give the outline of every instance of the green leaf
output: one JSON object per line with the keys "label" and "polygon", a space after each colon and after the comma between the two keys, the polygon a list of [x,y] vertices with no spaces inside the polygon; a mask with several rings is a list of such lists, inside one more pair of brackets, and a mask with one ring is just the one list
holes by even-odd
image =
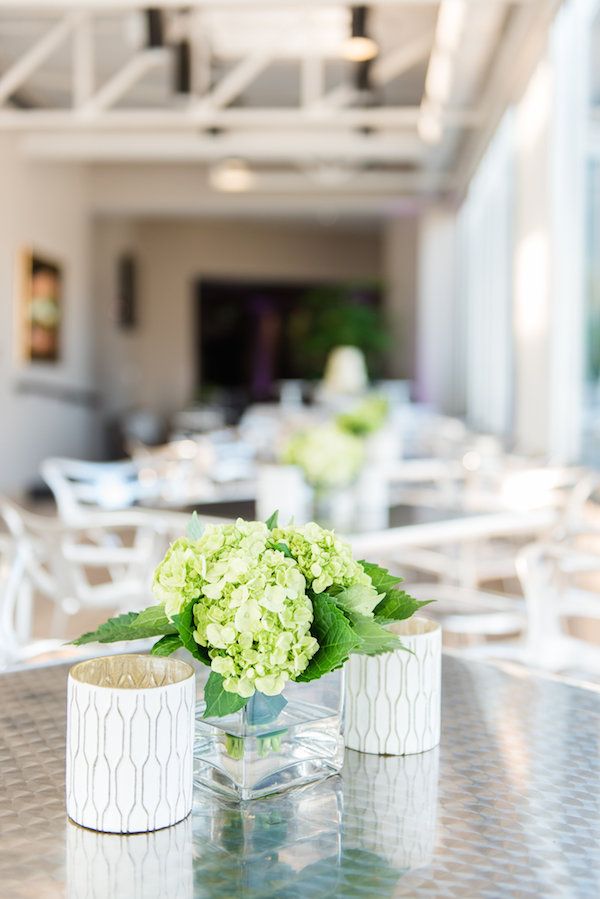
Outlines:
{"label": "green leaf", "polygon": [[355,612],[347,614],[354,632],[360,640],[359,645],[353,652],[358,654],[371,655],[376,655],[403,648],[400,638],[385,628],[382,624],[370,617]]}
{"label": "green leaf", "polygon": [[379,593],[386,593],[398,584],[402,582],[403,578],[399,576],[393,575],[387,570],[375,564],[363,560],[359,562],[362,567],[370,578],[373,585]]}
{"label": "green leaf", "polygon": [[223,677],[212,670],[204,688],[204,695],[206,706],[203,718],[218,717],[222,717],[236,712],[243,708],[248,701],[248,699],[225,690],[223,684]]}
{"label": "green leaf", "polygon": [[354,632],[345,615],[332,598],[326,592],[313,597],[314,620],[310,631],[319,643],[319,648],[307,667],[295,680],[305,682],[317,679],[330,672],[342,666],[352,652],[359,644],[360,640]]}
{"label": "green leaf", "polygon": [[361,560],[360,564],[369,576],[373,585],[380,593],[385,595],[374,610],[374,617],[380,624],[384,624],[409,618],[421,608],[433,601],[420,601],[415,599],[405,592],[397,588],[398,584],[402,582],[403,578],[392,574],[384,568],[372,563]]}
{"label": "green leaf", "polygon": [[279,510],[275,510],[271,515],[265,522],[269,530],[275,529],[278,525],[278,520]]}
{"label": "green leaf", "polygon": [[192,514],[191,519],[187,527],[187,537],[191,540],[199,540],[203,533],[204,527],[198,517],[196,510]]}
{"label": "green leaf", "polygon": [[173,634],[171,635],[166,635],[159,640],[151,649],[151,654],[157,656],[168,656],[183,646],[179,634]]}
{"label": "green leaf", "polygon": [[289,547],[286,543],[280,541],[276,543],[272,544],[272,548],[281,552],[284,556],[289,558],[293,558],[291,551]]}
{"label": "green leaf", "polygon": [[192,656],[210,667],[211,660],[207,648],[199,645],[194,638],[194,634],[195,626],[193,614],[193,609],[198,599],[194,598],[185,605],[178,614],[173,617],[173,622],[179,635],[183,647],[189,651]]}
{"label": "green leaf", "polygon": [[176,633],[176,627],[165,617],[163,606],[153,606],[141,612],[133,612],[125,613],[110,619],[102,624],[94,631],[86,633],[73,641],[73,645],[81,645],[94,642],[107,643],[141,639],[168,634]]}
{"label": "green leaf", "polygon": [[165,612],[163,605],[154,605],[138,613],[135,623],[136,627],[154,628],[156,633],[167,634],[172,634],[176,633],[176,628],[169,620]]}
{"label": "green leaf", "polygon": [[373,611],[374,607],[384,598],[385,594],[376,592],[372,587],[361,584],[354,584],[349,587],[336,592],[335,597],[336,604],[345,610],[363,615],[370,615]]}
{"label": "green leaf", "polygon": [[257,690],[248,701],[246,716],[248,723],[252,725],[267,724],[276,720],[280,713],[287,705],[287,701],[283,695],[268,696]]}
{"label": "green leaf", "polygon": [[387,592],[385,598],[375,607],[374,614],[375,618],[378,622],[383,624],[406,619],[411,617],[417,611],[421,608],[429,604],[433,600],[420,601],[415,599],[404,591],[393,589]]}

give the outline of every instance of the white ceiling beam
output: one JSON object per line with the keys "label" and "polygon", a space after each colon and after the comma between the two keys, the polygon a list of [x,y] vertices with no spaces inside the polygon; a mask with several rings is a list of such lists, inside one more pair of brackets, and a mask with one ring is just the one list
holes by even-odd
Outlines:
{"label": "white ceiling beam", "polygon": [[146,49],[137,53],[92,96],[81,107],[79,112],[85,116],[94,116],[112,106],[120,99],[143,77],[150,71],[163,63],[168,52],[164,47]]}
{"label": "white ceiling beam", "polygon": [[196,134],[179,134],[159,132],[147,132],[132,134],[85,132],[76,133],[47,133],[22,137],[21,147],[28,156],[41,159],[92,161],[131,161],[210,162],[233,156],[240,156],[251,162],[270,164],[313,164],[320,161],[349,162],[419,163],[422,159],[422,146],[415,133],[403,137],[373,134],[367,137],[359,134],[307,134],[303,131],[271,134],[267,141],[261,133],[221,135],[217,139]]}
{"label": "white ceiling beam", "polygon": [[5,103],[8,99],[51,55],[71,33],[81,19],[81,13],[74,12],[66,15],[52,26],[46,33],[27,50],[18,59],[0,78],[0,104]]}
{"label": "white ceiling beam", "polygon": [[[148,0],[0,0],[0,9],[18,10],[19,12],[75,9],[112,13],[116,10],[125,10],[144,9],[148,7]],[[291,6],[298,6],[298,0],[186,0],[185,8],[219,7],[225,9],[269,8]],[[416,7],[420,6],[429,7],[438,5],[439,0],[372,0],[371,7]],[[302,8],[330,7],[334,5],[350,7],[356,4],[356,0],[302,0]],[[540,0],[466,0],[471,5],[489,6],[493,4],[508,5],[532,5]],[[159,6],[163,9],[180,9],[182,5],[181,0],[161,0]]]}
{"label": "white ceiling beam", "polygon": [[[0,110],[0,131],[61,131],[72,132],[80,130],[133,132],[146,129],[161,131],[190,130],[195,132],[200,128],[237,129],[241,131],[289,129],[300,128],[307,131],[322,132],[369,127],[385,130],[415,129],[419,113],[419,106],[399,107],[343,108],[328,114],[321,107],[306,109],[247,108],[213,109],[208,107],[194,110],[110,109],[88,118],[69,110],[24,110],[8,109]],[[480,111],[467,109],[447,109],[444,113],[444,126],[460,128],[476,128],[483,122]]]}
{"label": "white ceiling beam", "polygon": [[304,108],[309,108],[316,105],[321,99],[323,95],[324,79],[324,68],[322,58],[315,56],[308,56],[301,61],[300,78],[301,76],[301,103]]}
{"label": "white ceiling beam", "polygon": [[259,51],[244,58],[228,72],[206,96],[195,105],[194,109],[195,113],[201,114],[203,110],[222,108],[226,107],[242,93],[269,64],[272,59],[271,55]]}
{"label": "white ceiling beam", "polygon": [[426,34],[415,38],[408,43],[376,59],[372,67],[372,82],[378,86],[383,86],[403,74],[428,56],[432,45],[432,35]]}
{"label": "white ceiling beam", "polygon": [[92,96],[95,88],[94,67],[94,47],[92,18],[90,14],[85,14],[77,25],[73,33],[72,84],[72,101],[74,107],[81,108]]}

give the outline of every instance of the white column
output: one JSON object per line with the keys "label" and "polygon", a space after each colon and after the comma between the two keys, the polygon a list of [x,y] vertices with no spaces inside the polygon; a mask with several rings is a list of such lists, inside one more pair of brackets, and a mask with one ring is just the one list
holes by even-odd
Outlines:
{"label": "white column", "polygon": [[418,219],[413,213],[405,216],[391,219],[385,223],[383,235],[383,266],[386,289],[385,303],[386,319],[390,334],[391,344],[388,354],[390,375],[395,378],[410,379],[414,378],[415,354],[415,323]]}
{"label": "white column", "polygon": [[572,0],[562,7],[552,28],[548,48],[517,107],[517,202],[515,259],[516,431],[518,447],[526,451],[545,453],[557,461],[568,462],[579,460],[584,380],[585,221],[586,125],[588,110],[588,69],[591,62],[589,40],[594,4],[588,0]]}
{"label": "white column", "polygon": [[460,392],[457,387],[457,374],[459,362],[455,356],[457,329],[455,272],[456,254],[456,212],[448,207],[438,206],[425,212],[420,220],[418,255],[418,294],[416,348],[417,394],[419,400],[430,403],[441,411],[452,413],[460,411]]}
{"label": "white column", "polygon": [[552,457],[565,462],[578,461],[581,453],[585,375],[585,282],[586,230],[587,126],[589,111],[589,70],[593,63],[590,44],[592,18],[599,3],[588,0],[572,0],[561,8],[551,35],[550,50],[555,76],[552,132],[551,179],[552,183],[551,242],[554,267],[552,282],[552,327],[550,347],[550,386],[551,398],[549,428],[549,446]]}
{"label": "white column", "polygon": [[514,278],[515,402],[515,441],[520,452],[545,453],[549,450],[550,392],[550,369],[549,346],[551,329],[550,162],[550,125],[553,91],[553,73],[548,59],[544,57],[537,67],[516,110],[516,200]]}
{"label": "white column", "polygon": [[468,421],[475,429],[507,437],[511,436],[512,420],[512,264],[514,203],[513,116],[508,112],[499,128],[471,184],[460,214],[460,293],[462,313],[465,321],[464,351],[466,370],[466,409]]}

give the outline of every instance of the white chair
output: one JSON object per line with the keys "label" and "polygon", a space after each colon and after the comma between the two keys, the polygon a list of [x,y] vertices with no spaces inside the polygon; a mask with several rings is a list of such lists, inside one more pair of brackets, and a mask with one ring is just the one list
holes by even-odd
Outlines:
{"label": "white chair", "polygon": [[0,535],[0,669],[36,659],[61,649],[62,643],[57,639],[33,640],[31,636],[31,592],[27,581],[28,549],[25,544],[17,543],[5,535]]}
{"label": "white chair", "polygon": [[94,609],[121,612],[141,609],[152,603],[151,586],[152,573],[164,550],[169,537],[183,532],[188,516],[167,516],[153,516],[136,513],[121,513],[105,514],[101,522],[95,521],[93,527],[72,527],[52,518],[27,512],[8,500],[0,500],[0,515],[23,557],[26,568],[26,578],[31,588],[55,604],[51,629],[52,636],[63,636],[67,619],[85,609]]}
{"label": "white chair", "polygon": [[559,519],[558,511],[551,508],[518,513],[506,512],[467,515],[459,518],[386,530],[378,533],[351,535],[351,542],[359,556],[387,561],[409,578],[416,572],[444,583],[468,589],[479,589],[483,584],[495,581],[507,582],[516,576],[515,559],[520,547],[550,532]]}
{"label": "white chair", "polygon": [[523,600],[518,597],[501,595],[481,590],[467,589],[439,583],[417,582],[419,583],[405,583],[401,585],[409,594],[420,600],[433,600],[432,605],[423,608],[423,614],[440,622],[444,631],[470,639],[514,636],[522,633],[526,629],[527,620]]}
{"label": "white chair", "polygon": [[128,460],[108,463],[59,458],[49,458],[43,462],[41,469],[42,476],[52,491],[56,502],[60,518],[64,522],[76,526],[89,521],[88,515],[90,511],[113,511],[131,508],[135,503],[157,497],[160,491],[159,480],[153,478],[147,481],[140,479],[138,464]]}
{"label": "white chair", "polygon": [[[580,549],[574,539],[564,541],[535,543],[525,548],[517,558],[517,568],[524,593],[527,627],[521,639],[504,641],[467,648],[467,653],[472,656],[508,660],[552,673],[573,674],[596,678],[600,677],[600,647],[569,632],[567,623],[569,619],[585,619],[589,621],[600,621],[600,553]],[[582,576],[598,578],[598,588],[582,588],[578,583]]]}
{"label": "white chair", "polygon": [[559,543],[541,543],[526,548],[519,556],[517,565],[525,597],[528,617],[527,648],[530,663],[551,671],[580,670],[600,676],[600,648],[567,632],[566,621],[570,618],[600,619],[600,580],[597,589],[585,589],[578,585],[582,576],[600,578],[600,554],[580,549],[576,540],[570,539]]}

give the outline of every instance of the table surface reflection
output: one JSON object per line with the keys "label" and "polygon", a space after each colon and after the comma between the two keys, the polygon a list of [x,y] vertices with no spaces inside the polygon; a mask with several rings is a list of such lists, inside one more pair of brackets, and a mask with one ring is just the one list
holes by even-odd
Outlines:
{"label": "table surface reflection", "polygon": [[63,810],[66,666],[27,670],[0,676],[0,895],[9,899],[59,897],[74,899],[190,899],[194,897],[382,897],[391,896],[530,897],[599,897],[600,891],[600,693],[547,679],[445,655],[442,743],[438,750],[401,759],[347,752],[344,774],[299,791],[238,806],[197,790],[193,815],[179,825],[156,833],[125,837],[97,834],[68,823]]}

